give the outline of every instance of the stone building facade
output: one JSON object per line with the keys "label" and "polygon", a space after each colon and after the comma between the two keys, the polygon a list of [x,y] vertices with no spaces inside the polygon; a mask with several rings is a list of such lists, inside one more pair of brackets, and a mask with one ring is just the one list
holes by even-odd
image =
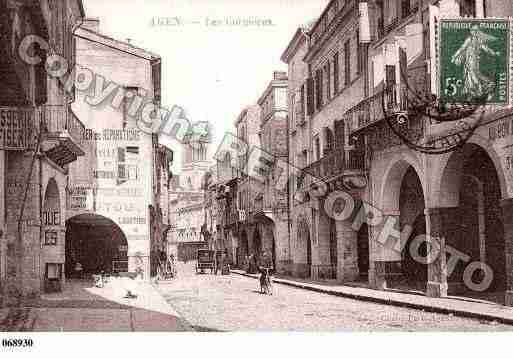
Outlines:
{"label": "stone building facade", "polygon": [[[260,175],[255,176],[254,180],[262,182],[263,186],[262,196],[257,200],[255,213],[250,217],[255,223],[258,232],[255,237],[256,241],[254,245],[256,255],[277,271],[281,273],[287,271],[290,263],[289,248],[289,233],[288,186],[279,186],[277,182],[281,169],[276,166],[271,164],[262,166],[263,170]],[[288,153],[287,134],[288,130],[287,83],[287,73],[274,71],[273,77],[268,86],[257,102],[260,107],[261,122],[259,135],[262,153],[261,160],[265,163],[288,162]]]}
{"label": "stone building facade", "polygon": [[[203,226],[205,222],[205,200],[204,181],[205,175],[209,172],[211,164],[207,157],[210,145],[210,138],[205,136],[196,137],[192,136],[187,136],[182,147],[182,165],[180,174],[173,177],[171,184],[169,195],[170,207],[169,211],[175,221],[167,236],[168,250],[182,258],[186,256],[192,259],[195,255],[194,248],[206,244],[206,238],[203,230]],[[179,253],[179,248],[183,249]],[[189,247],[186,251],[185,247]]]}
{"label": "stone building facade", "polygon": [[[239,224],[238,227],[238,236],[235,262],[238,267],[247,269],[249,256],[255,253],[254,239],[256,235],[256,226],[252,219],[260,206],[264,189],[263,184],[250,176],[244,169],[249,157],[249,150],[237,157],[237,167],[239,170],[237,184],[237,208]],[[244,109],[239,115],[234,124],[236,129],[236,136],[250,147],[254,147],[261,148],[261,140],[259,135],[261,119],[261,108],[257,105],[252,105]]]}
{"label": "stone building facade", "polygon": [[[71,166],[69,183],[70,199],[66,216],[67,232],[67,272],[71,275],[77,262],[83,266],[85,272],[96,272],[103,270],[110,272],[140,272],[146,280],[156,272],[155,256],[164,248],[164,238],[167,228],[164,220],[166,207],[162,205],[162,180],[168,181],[171,151],[160,145],[156,134],[141,129],[139,113],[135,106],[160,106],[161,78],[161,58],[157,55],[129,44],[101,34],[98,19],[86,19],[75,33],[75,40],[77,48],[77,61],[85,78],[91,76],[93,85],[77,91],[77,99],[73,106],[74,112],[88,127],[83,139],[94,146],[94,150]],[[102,80],[112,85],[112,95],[102,102],[96,97],[95,88]],[[91,253],[95,250],[103,255],[94,260]],[[141,99],[139,104],[134,99]]]}
{"label": "stone building facade", "polygon": [[[410,83],[420,84],[415,91],[440,95],[437,73],[437,47],[438,22],[442,19],[501,17],[511,16],[513,8],[506,2],[444,0],[439,2],[417,2],[372,1],[368,3],[370,23],[371,41],[368,46],[368,64],[373,70],[368,77],[369,95],[344,115],[351,134],[367,144],[369,180],[364,196],[364,200],[382,211],[383,221],[370,227],[370,284],[377,288],[396,287],[420,290],[433,297],[455,294],[485,297],[510,304],[508,273],[510,272],[508,255],[510,214],[507,210],[510,196],[508,174],[508,132],[499,129],[508,126],[509,107],[487,106],[482,123],[460,149],[437,155],[428,155],[410,148],[388,132],[383,122],[383,112],[368,110],[378,107],[384,88],[390,84],[392,91],[387,91],[388,102],[401,111],[411,98]],[[457,124],[449,125],[413,116],[407,120],[411,135],[428,136],[435,145],[457,131]],[[439,239],[442,247],[450,251],[423,264],[412,256],[416,236],[424,234]],[[394,230],[403,230],[399,237],[401,246],[393,248],[394,235],[385,243],[378,241],[380,234],[392,224]],[[476,289],[486,278],[484,267],[493,277],[487,288]],[[454,249],[463,255],[455,266],[451,259]],[[363,109],[370,113],[364,117],[360,115]]]}
{"label": "stone building facade", "polygon": [[45,70],[45,63],[51,52],[58,54],[69,64],[74,64],[75,52],[73,44],[73,32],[85,15],[81,1],[23,1],[1,0],[0,5],[0,31],[2,35],[0,70],[2,85],[0,92],[1,141],[0,146],[0,301],[28,295],[37,295],[44,291],[61,286],[63,281],[65,220],[66,216],[66,192],[69,164],[84,154],[81,144],[85,126],[72,114],[70,105],[74,98],[73,93],[63,91],[61,84]]}
{"label": "stone building facade", "polygon": [[[360,41],[360,26],[358,1],[331,1],[317,21],[307,28],[299,29],[282,56],[282,60],[289,65],[289,105],[291,165],[298,170],[299,176],[291,175],[291,186],[292,218],[291,235],[293,266],[296,275],[316,279],[336,279],[340,281],[354,281],[367,274],[366,261],[358,262],[358,252],[365,251],[366,238],[359,240],[356,233],[350,230],[350,223],[337,222],[327,214],[325,208],[326,197],[332,192],[340,190],[350,191],[353,196],[359,197],[358,181],[363,165],[362,154],[349,139],[343,119],[343,113],[358,102],[364,96],[366,67],[364,57],[364,48]],[[322,189],[323,195],[311,197],[311,191]]]}
{"label": "stone building facade", "polygon": [[[311,28],[296,33],[282,57],[289,66],[289,157],[293,167],[299,167],[298,176],[292,176],[291,213],[292,272],[299,277],[334,278],[341,282],[367,281],[372,287],[380,289],[393,288],[421,291],[429,296],[438,297],[453,294],[483,297],[511,305],[511,205],[510,106],[489,105],[485,107],[481,123],[462,146],[440,154],[427,154],[408,145],[394,133],[385,119],[385,111],[401,125],[407,124],[407,137],[416,141],[441,146],[462,137],[457,122],[441,123],[411,112],[411,97],[416,93],[440,95],[437,72],[439,21],[443,19],[501,17],[511,16],[513,6],[506,1],[460,0],[422,1],[408,0],[344,1],[332,0]],[[418,245],[417,238],[435,238],[443,255],[432,255],[428,246]],[[340,219],[336,214],[350,211]]]}
{"label": "stone building facade", "polygon": [[205,188],[205,222],[203,230],[207,240],[209,248],[221,251],[225,251],[227,255],[227,263],[236,264],[238,241],[238,224],[237,197],[237,178],[238,172],[236,167],[232,165],[231,155],[228,153],[223,160],[218,160],[206,175],[204,184]]}

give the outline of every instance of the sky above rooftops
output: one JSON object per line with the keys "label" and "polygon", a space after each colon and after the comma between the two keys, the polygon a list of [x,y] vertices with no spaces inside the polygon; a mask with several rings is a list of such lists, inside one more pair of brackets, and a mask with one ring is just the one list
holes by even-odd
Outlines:
{"label": "sky above rooftops", "polygon": [[[87,17],[98,17],[100,21],[100,32],[120,40],[130,39],[132,44],[156,53],[162,57],[162,105],[170,109],[176,104],[183,107],[191,121],[210,121],[214,130],[211,157],[226,132],[234,132],[233,123],[245,106],[254,104],[265,89],[275,70],[286,71],[287,67],[279,59],[298,27],[319,16],[329,0],[127,0],[83,0]],[[176,143],[169,143],[170,147],[176,152],[174,170],[179,171],[181,160],[181,152]]]}

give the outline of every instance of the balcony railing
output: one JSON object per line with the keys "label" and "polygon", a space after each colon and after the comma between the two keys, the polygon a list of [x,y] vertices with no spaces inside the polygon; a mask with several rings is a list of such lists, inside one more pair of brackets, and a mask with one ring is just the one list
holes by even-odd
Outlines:
{"label": "balcony railing", "polygon": [[[376,122],[384,118],[383,105],[383,101],[384,91],[379,91],[379,92],[363,100],[355,106],[349,110],[346,114],[346,118],[350,125],[351,130],[354,131],[358,130]],[[387,100],[384,101],[388,102]]]}
{"label": "balcony railing", "polygon": [[[78,156],[83,156],[85,153],[81,146],[83,140],[84,142],[85,127],[71,111],[66,106],[54,105],[44,105],[37,109],[37,118],[41,120],[47,132],[47,136],[45,140],[48,140],[47,145],[52,147],[45,150],[45,155],[55,163],[62,167],[76,160]],[[69,136],[65,135],[67,131]]]}
{"label": "balcony railing", "polygon": [[361,171],[365,169],[364,153],[356,150],[336,150],[330,154],[311,164],[302,171],[320,180],[337,176],[342,174],[346,171]]}
{"label": "balcony railing", "polygon": [[418,96],[425,96],[428,88],[430,79],[427,75],[427,68],[423,65],[407,69],[408,86],[402,77],[398,86],[394,85],[388,91],[383,90],[379,91],[371,96],[364,99],[345,113],[345,119],[349,122],[352,133],[384,119],[384,106],[387,111],[400,111],[407,112],[410,105],[410,98],[415,98]]}
{"label": "balcony railing", "polygon": [[67,130],[73,141],[77,144],[81,144],[85,137],[86,128],[78,118],[69,110],[65,106],[57,105],[45,105],[40,108],[44,123],[48,132],[57,136]]}

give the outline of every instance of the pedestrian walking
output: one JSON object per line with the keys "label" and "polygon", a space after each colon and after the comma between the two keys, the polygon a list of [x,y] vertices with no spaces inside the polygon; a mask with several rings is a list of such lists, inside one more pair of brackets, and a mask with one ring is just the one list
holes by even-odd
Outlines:
{"label": "pedestrian walking", "polygon": [[82,264],[78,261],[77,261],[74,268],[75,276],[78,279],[82,279],[83,277],[83,269]]}

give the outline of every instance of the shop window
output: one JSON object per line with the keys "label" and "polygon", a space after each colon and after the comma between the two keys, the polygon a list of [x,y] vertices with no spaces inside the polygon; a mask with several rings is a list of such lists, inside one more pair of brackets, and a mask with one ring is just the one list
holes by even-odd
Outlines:
{"label": "shop window", "polygon": [[47,231],[46,230],[45,235],[44,245],[49,246],[57,246],[58,234],[56,231]]}
{"label": "shop window", "polygon": [[50,292],[60,292],[62,289],[62,285],[61,281],[62,279],[62,274],[63,264],[59,263],[47,263],[45,271],[45,292],[49,293]]}

